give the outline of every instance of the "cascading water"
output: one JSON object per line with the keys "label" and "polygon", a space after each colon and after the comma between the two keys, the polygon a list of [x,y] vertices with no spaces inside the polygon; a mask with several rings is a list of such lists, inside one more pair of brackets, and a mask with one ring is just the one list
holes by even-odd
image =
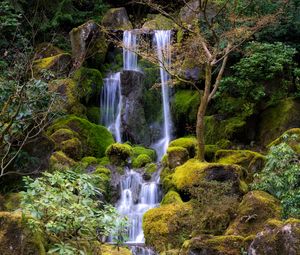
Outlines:
{"label": "cascading water", "polygon": [[135,53],[137,49],[137,36],[134,30],[125,30],[123,36],[123,69],[126,70],[138,70],[137,59],[137,54]]}
{"label": "cascading water", "polygon": [[170,66],[171,62],[171,48],[170,50],[171,42],[171,30],[155,30],[155,36],[154,38],[156,46],[157,54],[159,60],[160,68],[161,86],[162,90],[163,112],[163,136],[154,146],[157,153],[158,159],[160,160],[167,150],[168,145],[170,141],[171,137],[172,124],[171,117],[169,101],[169,87],[168,83],[170,80],[170,76],[166,70]]}
{"label": "cascading water", "polygon": [[108,77],[104,79],[104,85],[102,89],[101,96],[101,106],[102,118],[102,122],[114,135],[117,142],[121,142],[121,113],[122,105],[120,77],[120,72],[113,74]]}
{"label": "cascading water", "polygon": [[126,174],[122,176],[120,183],[120,187],[121,197],[117,204],[117,209],[121,215],[125,215],[128,217],[129,221],[128,235],[129,239],[127,243],[132,245],[132,250],[133,254],[138,255],[151,255],[155,254],[152,250],[143,246],[144,242],[144,236],[142,228],[142,219],[145,212],[152,208],[156,207],[159,203],[161,199],[161,194],[159,186],[159,172],[155,174],[149,182],[145,182],[141,174],[132,170],[126,169]]}

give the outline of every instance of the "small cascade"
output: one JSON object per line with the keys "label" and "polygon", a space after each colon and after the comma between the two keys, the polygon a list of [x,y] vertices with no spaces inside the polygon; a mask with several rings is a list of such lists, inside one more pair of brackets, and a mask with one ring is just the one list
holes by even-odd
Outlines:
{"label": "small cascade", "polygon": [[120,72],[113,74],[104,79],[104,85],[102,89],[101,96],[101,108],[102,116],[101,121],[112,133],[114,135],[117,142],[121,142],[121,113],[122,105],[120,77]]}
{"label": "small cascade", "polygon": [[171,139],[172,123],[170,110],[169,95],[169,87],[168,83],[170,80],[170,76],[165,69],[169,67],[171,63],[171,48],[170,50],[171,42],[171,30],[155,30],[154,44],[155,43],[160,66],[160,72],[162,93],[163,109],[163,137],[153,146],[157,152],[158,158],[160,160],[167,150],[169,143]]}
{"label": "small cascade", "polygon": [[138,70],[137,58],[137,54],[135,53],[137,49],[137,36],[134,30],[125,30],[123,36],[123,69],[126,70]]}
{"label": "small cascade", "polygon": [[121,215],[124,215],[128,217],[129,221],[128,235],[129,239],[127,243],[131,246],[131,249],[134,255],[152,255],[156,254],[149,248],[143,246],[145,241],[142,226],[142,221],[144,213],[150,209],[156,207],[159,203],[161,199],[161,192],[159,186],[159,174],[153,176],[149,182],[144,181],[142,175],[136,171],[127,169],[120,182],[120,187],[121,197],[117,204],[117,209]]}

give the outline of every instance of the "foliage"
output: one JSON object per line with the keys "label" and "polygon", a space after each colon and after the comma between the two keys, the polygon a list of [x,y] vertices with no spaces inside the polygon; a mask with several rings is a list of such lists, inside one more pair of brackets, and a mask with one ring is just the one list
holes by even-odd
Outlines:
{"label": "foliage", "polygon": [[285,142],[292,137],[285,136],[284,140],[280,143],[271,147],[269,152],[266,158],[267,159],[266,164],[262,172],[256,175],[256,179],[253,185],[253,189],[260,189],[268,192],[278,198],[281,202],[283,209],[284,217],[300,217],[300,186],[299,182],[300,174],[300,160],[299,155]]}
{"label": "foliage", "polygon": [[101,195],[100,191],[94,186],[93,181],[98,177],[93,175],[78,173],[76,171],[68,170],[63,172],[57,171],[53,173],[44,173],[43,176],[34,180],[29,177],[24,177],[25,185],[27,189],[22,195],[21,207],[29,227],[33,233],[37,232],[46,234],[50,247],[49,253],[68,254],[86,254],[82,247],[81,243],[87,242],[92,246],[94,241],[101,240],[103,236],[108,236],[118,230],[119,238],[123,238],[123,232],[122,228],[126,226],[124,218],[120,217],[116,211],[112,206],[103,204],[99,201],[98,196]]}

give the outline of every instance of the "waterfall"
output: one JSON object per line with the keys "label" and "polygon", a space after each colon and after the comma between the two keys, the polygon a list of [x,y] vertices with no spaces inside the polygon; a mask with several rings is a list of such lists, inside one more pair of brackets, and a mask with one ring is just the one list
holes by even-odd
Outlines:
{"label": "waterfall", "polygon": [[122,105],[120,77],[120,72],[113,74],[104,79],[104,85],[102,89],[101,96],[101,108],[102,116],[101,121],[112,133],[114,135],[117,142],[121,142],[121,113]]}
{"label": "waterfall", "polygon": [[156,46],[157,54],[159,61],[160,67],[161,87],[162,91],[163,111],[163,137],[154,146],[157,152],[158,158],[160,160],[167,150],[171,137],[172,124],[171,117],[169,101],[169,87],[168,83],[170,80],[170,76],[165,69],[169,67],[171,63],[171,51],[170,47],[171,43],[171,30],[155,30],[154,42]]}
{"label": "waterfall", "polygon": [[123,69],[126,70],[138,70],[137,59],[137,54],[135,53],[137,49],[137,36],[134,30],[125,30],[123,36]]}
{"label": "waterfall", "polygon": [[146,247],[142,247],[145,241],[142,226],[142,221],[144,213],[150,209],[156,207],[159,203],[161,199],[161,194],[159,186],[159,173],[153,176],[149,182],[145,182],[141,174],[133,170],[126,169],[126,173],[122,177],[120,183],[120,189],[121,197],[117,204],[117,209],[121,215],[127,216],[129,220],[128,235],[129,239],[127,243],[132,245],[132,250],[133,254],[138,255],[151,255],[155,254],[152,250]]}

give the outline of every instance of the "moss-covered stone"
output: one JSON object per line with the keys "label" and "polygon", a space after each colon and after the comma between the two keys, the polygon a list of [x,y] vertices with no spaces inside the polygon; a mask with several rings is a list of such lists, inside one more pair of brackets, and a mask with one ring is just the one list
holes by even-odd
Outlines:
{"label": "moss-covered stone", "polygon": [[143,221],[143,228],[145,236],[146,244],[150,245],[156,249],[156,251],[160,252],[174,248],[180,247],[184,240],[188,238],[191,228],[192,230],[191,224],[188,220],[192,210],[191,204],[187,203],[181,203],[179,204],[172,204],[164,205],[160,207],[152,209],[148,211],[144,214]]}
{"label": "moss-covered stone", "polygon": [[176,24],[171,20],[160,14],[152,14],[148,15],[148,20],[143,24],[142,29],[147,30],[171,30],[175,28],[176,26]]}
{"label": "moss-covered stone", "polygon": [[64,152],[60,151],[57,151],[53,153],[50,158],[50,168],[55,169],[61,169],[68,168],[72,167],[76,165],[76,162],[72,159],[67,156]]}
{"label": "moss-covered stone", "polygon": [[31,234],[22,223],[22,217],[20,212],[16,213],[6,212],[0,212],[0,254],[3,255],[21,254],[28,255],[46,255],[46,254],[42,238],[38,234],[34,235]]}
{"label": "moss-covered stone", "polygon": [[112,245],[106,244],[101,246],[101,255],[132,255],[131,251],[128,248],[124,247],[120,247],[118,248]]}
{"label": "moss-covered stone", "polygon": [[81,159],[81,161],[85,167],[92,165],[97,165],[99,160],[98,159],[94,157],[88,157],[90,156],[86,157],[85,157]]}
{"label": "moss-covered stone", "polygon": [[175,146],[173,147],[169,147],[167,150],[168,166],[172,169],[176,167],[185,163],[189,158],[189,154],[187,149],[183,147]]}
{"label": "moss-covered stone", "polygon": [[33,61],[33,74],[35,78],[40,78],[43,76],[43,72],[44,70],[51,71],[57,79],[58,78],[63,77],[67,75],[70,69],[72,60],[71,55],[67,53],[62,53],[57,55]]}
{"label": "moss-covered stone", "polygon": [[265,223],[270,219],[280,219],[281,215],[281,210],[280,203],[277,199],[265,192],[261,191],[253,191],[248,193],[244,196],[242,201],[237,212],[237,217],[230,225],[226,231],[226,235],[238,235],[245,236],[254,235],[263,230]]}
{"label": "moss-covered stone", "polygon": [[236,164],[241,166],[247,169],[247,179],[248,183],[253,181],[253,176],[254,174],[259,172],[263,169],[265,162],[265,156],[259,153],[253,151],[247,150],[218,150],[216,153],[215,158],[218,163],[227,164]]}
{"label": "moss-covered stone", "polygon": [[194,158],[196,154],[197,146],[197,141],[195,137],[182,137],[184,138],[179,138],[170,142],[169,147],[182,147],[186,149],[187,149],[188,153],[190,158]]}
{"label": "moss-covered stone", "polygon": [[93,107],[87,107],[87,112],[86,114],[88,119],[91,123],[98,124],[100,123],[101,113],[100,108],[95,106],[91,106]]}
{"label": "moss-covered stone", "polygon": [[193,254],[217,255],[242,255],[241,251],[246,251],[245,239],[240,236],[233,236],[227,235],[225,236],[199,236],[192,239],[185,243],[185,247],[183,247],[182,255]]}
{"label": "moss-covered stone", "polygon": [[19,193],[9,193],[2,196],[0,194],[0,211],[14,211],[20,208],[21,194]]}
{"label": "moss-covered stone", "polygon": [[111,144],[107,149],[105,153],[106,155],[109,159],[112,164],[117,165],[117,166],[122,165],[127,162],[128,159],[132,156],[133,152],[132,148],[130,145],[126,144],[114,143],[115,144]]}
{"label": "moss-covered stone", "polygon": [[93,156],[97,158],[103,157],[108,146],[112,144],[114,140],[112,135],[105,127],[91,123],[87,120],[71,115],[70,115],[56,121],[53,125],[49,127],[47,131],[48,135],[52,135],[56,131],[62,128],[71,130],[77,133],[80,139],[82,146],[82,156]]}
{"label": "moss-covered stone", "polygon": [[102,24],[105,28],[113,30],[130,30],[132,29],[132,25],[130,21],[129,20],[126,9],[123,7],[119,8],[112,8],[107,11],[104,15],[102,20]]}
{"label": "moss-covered stone", "polygon": [[109,198],[110,188],[111,175],[111,171],[109,169],[102,166],[98,165],[92,174],[95,176],[94,181],[96,187],[100,189],[103,195],[107,198]]}
{"label": "moss-covered stone", "polygon": [[153,163],[149,163],[151,164],[147,164],[145,167],[145,173],[151,176],[153,173],[157,171],[157,164]]}
{"label": "moss-covered stone", "polygon": [[132,147],[133,151],[133,158],[135,158],[142,154],[145,154],[149,156],[152,160],[153,161],[157,160],[156,159],[156,154],[155,150],[148,148],[140,146],[134,146]]}
{"label": "moss-covered stone", "polygon": [[215,145],[205,145],[205,160],[209,162],[211,162],[215,160],[215,157],[216,153],[220,148],[219,146]]}
{"label": "moss-covered stone", "polygon": [[109,158],[105,156],[105,157],[100,158],[98,162],[100,165],[104,166],[110,164],[110,162]]}
{"label": "moss-covered stone", "polygon": [[268,222],[265,227],[263,231],[256,235],[248,250],[248,255],[257,255],[255,254],[264,255],[274,254],[279,255],[292,255],[300,254],[300,219],[289,219],[284,222],[276,221],[272,220],[272,222]]}
{"label": "moss-covered stone", "polygon": [[46,42],[38,44],[35,48],[34,60],[42,59],[44,58],[51,57],[64,53],[63,50],[62,50],[50,43]]}
{"label": "moss-covered stone", "polygon": [[258,135],[258,139],[262,145],[267,145],[287,130],[292,128],[296,128],[300,127],[300,100],[298,99],[289,98],[278,102],[277,104],[268,108],[261,114],[260,118]]}
{"label": "moss-covered stone", "polygon": [[50,138],[57,144],[59,144],[63,142],[64,141],[71,139],[75,137],[78,137],[78,134],[70,129],[62,128],[57,130],[52,134],[51,134]]}
{"label": "moss-covered stone", "polygon": [[61,149],[66,155],[75,160],[80,160],[82,157],[82,145],[79,139],[75,137],[75,138],[70,139],[62,142],[61,145]]}
{"label": "moss-covered stone", "polygon": [[162,203],[161,201],[161,205],[174,204],[178,204],[183,203],[183,202],[180,196],[176,191],[172,190],[170,190],[163,198]]}
{"label": "moss-covered stone", "polygon": [[133,167],[135,168],[139,168],[143,167],[152,162],[152,160],[148,155],[144,154],[140,154],[137,158],[133,159],[132,164]]}

